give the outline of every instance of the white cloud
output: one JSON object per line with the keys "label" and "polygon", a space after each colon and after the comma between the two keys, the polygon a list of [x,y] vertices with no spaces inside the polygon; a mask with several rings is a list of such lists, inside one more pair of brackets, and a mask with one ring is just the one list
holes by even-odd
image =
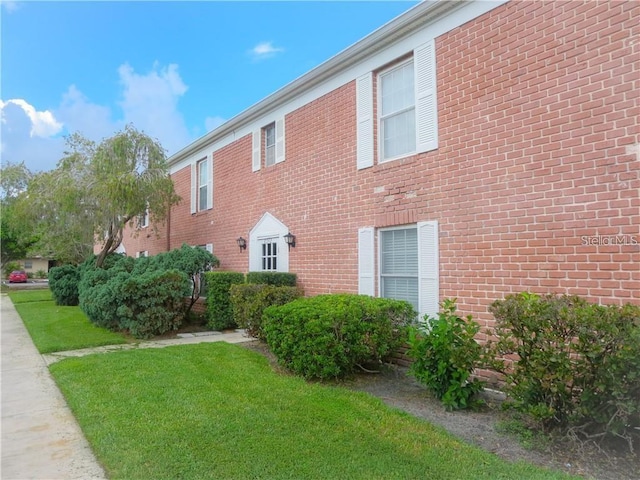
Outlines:
{"label": "white cloud", "polygon": [[[50,110],[39,111],[23,99],[11,99],[6,102],[0,101],[0,109],[3,113],[6,105],[11,104],[19,106],[30,119],[31,125],[29,133],[31,137],[38,137],[45,138],[53,136],[59,133],[63,127],[62,123],[58,122]],[[2,118],[3,124],[5,121],[4,114]]]}
{"label": "white cloud", "polygon": [[0,0],[0,6],[8,13],[12,13],[19,9],[22,6],[16,1],[4,0]]}
{"label": "white cloud", "polygon": [[32,120],[21,104],[14,101],[0,102],[1,112],[1,143],[0,150],[2,154],[2,162],[18,163],[24,161],[28,168],[33,171],[48,170],[55,167],[63,152],[64,142],[63,138],[59,136],[44,136],[32,135],[33,125]]}
{"label": "white cloud", "polygon": [[[24,161],[31,170],[49,170],[55,167],[64,150],[64,139],[61,134],[79,133],[91,140],[98,142],[113,135],[128,123],[158,140],[170,155],[184,147],[193,140],[178,109],[178,100],[188,89],[178,73],[178,66],[173,64],[166,67],[155,66],[146,74],[137,74],[129,64],[123,64],[118,69],[121,88],[121,100],[118,105],[120,109],[94,103],[82,93],[77,86],[71,85],[62,96],[58,108],[50,110],[40,110],[21,99],[14,99],[4,102],[0,100],[1,120],[1,152],[3,161],[17,162]],[[215,123],[216,118],[206,120]]]}
{"label": "white cloud", "polygon": [[188,87],[183,82],[178,72],[178,65],[172,64],[162,69],[156,64],[151,71],[143,75],[136,73],[130,65],[124,64],[119,67],[120,82],[124,89],[120,105],[123,111],[125,123],[133,123],[136,128],[159,140],[163,146],[171,154],[184,147],[191,139],[182,115],[178,110],[177,106],[179,98],[186,93]]}
{"label": "white cloud", "polygon": [[99,141],[110,136],[116,131],[124,128],[124,121],[112,121],[112,113],[109,107],[104,106],[92,103],[88,99],[75,85],[71,85],[63,95],[61,103],[57,111],[57,115],[65,124],[67,133],[77,132],[90,139],[95,141]]}
{"label": "white cloud", "polygon": [[213,130],[221,125],[227,121],[223,118],[219,116],[215,116],[213,117],[207,117],[205,120],[205,127],[207,131],[208,132]]}
{"label": "white cloud", "polygon": [[270,58],[274,56],[279,53],[284,52],[284,49],[279,47],[275,47],[272,42],[261,42],[249,51],[250,57],[251,55],[253,59],[258,60]]}

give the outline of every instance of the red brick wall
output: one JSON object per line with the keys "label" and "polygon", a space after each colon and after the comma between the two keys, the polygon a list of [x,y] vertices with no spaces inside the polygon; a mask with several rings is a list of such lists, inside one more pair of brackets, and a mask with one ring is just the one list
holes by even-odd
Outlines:
{"label": "red brick wall", "polygon": [[297,244],[290,254],[290,271],[295,272],[308,295],[331,292],[357,292],[357,232],[359,227],[400,225],[427,220],[440,221],[440,298],[457,297],[460,310],[484,322],[491,320],[486,306],[507,294],[526,290],[578,294],[603,303],[640,302],[640,245],[586,245],[616,236],[627,242],[640,242],[640,172],[638,119],[640,2],[549,2],[513,1],[436,39],[438,76],[439,150],[357,171],[356,166],[355,82],[348,83],[286,116],[286,162],[251,172],[251,135],[244,137],[214,154],[214,210],[193,215],[189,214],[190,174],[188,167],[175,174],[176,188],[184,201],[171,214],[171,245],[212,243],[224,269],[248,271],[248,251],[240,252],[234,239],[249,236],[249,231],[267,210],[297,235]]}
{"label": "red brick wall", "polygon": [[525,290],[579,294],[598,302],[640,302],[640,245],[619,246],[584,245],[583,237],[621,235],[627,241],[640,241],[640,158],[629,149],[640,142],[638,124],[640,81],[639,62],[640,6],[639,2],[510,2],[437,40],[441,148],[430,166],[434,194],[425,211],[441,220],[441,295],[461,298],[461,307],[468,313],[485,314],[488,303],[505,294]]}

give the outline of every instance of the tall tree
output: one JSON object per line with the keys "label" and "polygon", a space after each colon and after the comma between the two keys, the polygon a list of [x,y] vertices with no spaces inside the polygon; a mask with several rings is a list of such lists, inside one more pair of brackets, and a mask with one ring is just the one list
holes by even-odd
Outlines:
{"label": "tall tree", "polygon": [[57,252],[67,249],[69,256],[78,255],[77,261],[82,260],[92,249],[94,242],[101,244],[96,266],[101,266],[108,254],[116,251],[122,241],[125,228],[128,224],[136,233],[138,227],[135,220],[148,210],[153,226],[161,225],[165,220],[172,205],[176,204],[180,199],[175,193],[172,181],[168,174],[168,166],[165,151],[157,141],[129,125],[125,129],[97,145],[78,134],[74,134],[67,139],[68,151],[55,170],[39,175],[30,186],[30,198],[35,205],[44,240]]}
{"label": "tall tree", "polygon": [[0,168],[0,255],[2,269],[9,262],[16,260],[24,259],[37,240],[31,225],[22,219],[17,206],[21,197],[26,195],[27,186],[33,175],[22,161],[18,164],[12,163],[7,163]]}

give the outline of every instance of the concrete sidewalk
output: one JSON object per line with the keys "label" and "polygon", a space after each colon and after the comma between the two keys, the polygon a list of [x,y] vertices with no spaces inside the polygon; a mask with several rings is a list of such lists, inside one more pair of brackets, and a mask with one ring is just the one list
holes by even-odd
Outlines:
{"label": "concrete sidewalk", "polygon": [[0,475],[3,480],[34,479],[83,479],[106,479],[104,472],[94,456],[76,421],[49,373],[46,363],[35,347],[11,301],[5,294],[0,298],[1,371],[0,376],[1,390],[1,452]]}
{"label": "concrete sidewalk", "polygon": [[238,343],[254,340],[239,332],[224,334],[216,333],[123,346],[105,347],[58,353],[44,356],[37,351],[22,321],[8,296],[0,295],[1,368],[0,377],[1,399],[1,450],[0,479],[5,480],[39,479],[46,480],[75,480],[106,479],[105,473],[97,461],[90,447],[48,370],[49,364],[66,357],[136,348],[158,348],[173,345],[220,341]]}

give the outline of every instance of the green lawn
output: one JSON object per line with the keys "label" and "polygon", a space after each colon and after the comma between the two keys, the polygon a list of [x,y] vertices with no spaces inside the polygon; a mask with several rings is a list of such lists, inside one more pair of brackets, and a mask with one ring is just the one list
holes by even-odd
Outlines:
{"label": "green lawn", "polygon": [[156,349],[125,351],[66,359],[50,366],[51,371],[110,479],[481,479],[562,479],[571,477],[524,464],[510,464],[489,453],[462,443],[444,431],[409,415],[389,408],[370,395],[341,388],[308,383],[300,378],[276,374],[263,356],[239,346],[222,343],[209,343]]}
{"label": "green lawn", "polygon": [[8,294],[15,306],[16,305],[22,303],[28,303],[42,301],[48,301],[53,300],[52,294],[49,288],[42,288],[41,289],[19,290],[10,291]]}
{"label": "green lawn", "polygon": [[51,298],[51,292],[47,290],[25,290],[8,293],[24,323],[36,347],[40,353],[49,353],[116,344],[123,344],[129,341],[124,335],[94,326],[77,306],[57,306]]}

